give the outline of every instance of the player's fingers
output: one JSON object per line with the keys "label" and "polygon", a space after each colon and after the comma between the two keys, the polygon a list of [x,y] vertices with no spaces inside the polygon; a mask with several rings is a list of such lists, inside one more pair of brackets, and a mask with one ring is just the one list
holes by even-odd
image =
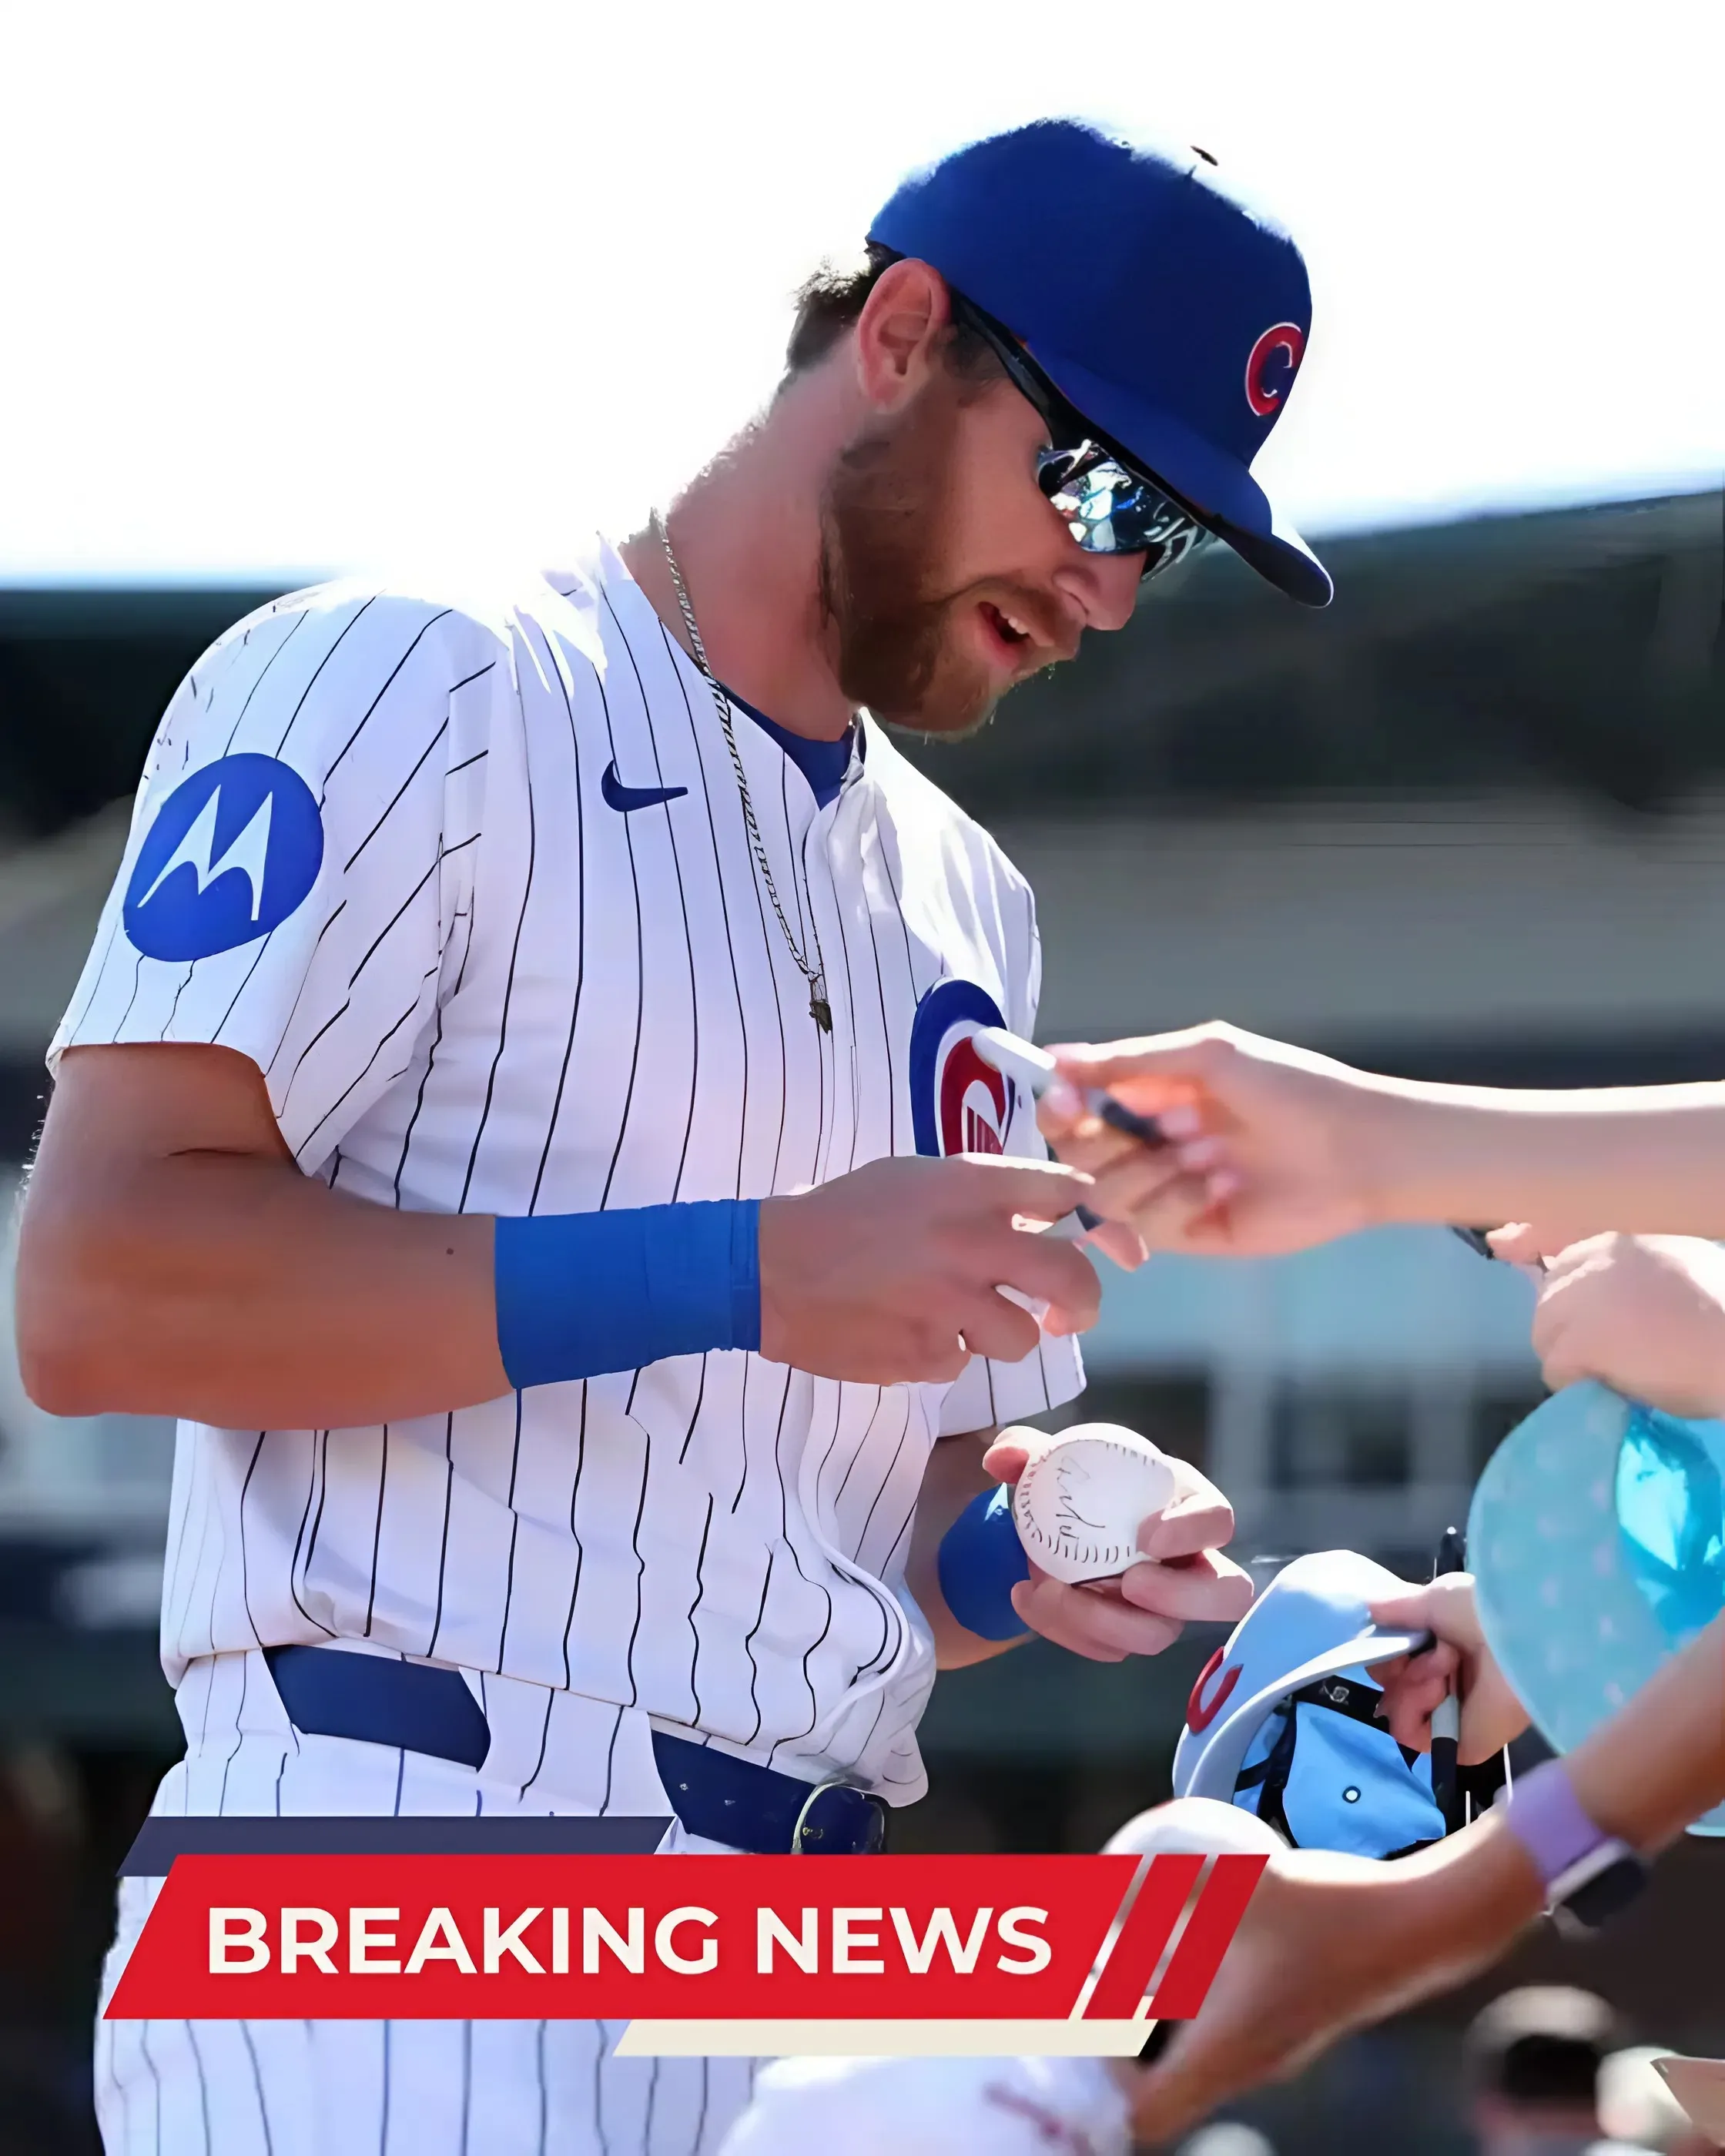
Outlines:
{"label": "player's fingers", "polygon": [[1180,1635],[1181,1622],[1125,1601],[1117,1593],[1116,1582],[1101,1588],[1073,1585],[1033,1574],[1031,1603],[1035,1614],[1026,1618],[1038,1631],[1077,1652],[1101,1659],[1160,1654]]}
{"label": "player's fingers", "polygon": [[1126,1660],[1127,1649],[1107,1647],[1076,1635],[1070,1630],[1066,1618],[1057,1599],[1045,1592],[1060,1584],[1034,1573],[1031,1579],[1014,1584],[1010,1594],[1012,1606],[1026,1625],[1041,1635],[1088,1659],[1111,1663]]}
{"label": "player's fingers", "polygon": [[1061,1237],[1009,1229],[990,1234],[975,1251],[976,1270],[990,1290],[1005,1285],[1059,1312],[1066,1331],[1081,1332],[1094,1324],[1100,1308],[1101,1283],[1094,1265],[1080,1245]]}
{"label": "player's fingers", "polygon": [[968,1197],[995,1216],[1009,1219],[1014,1214],[1047,1224],[1059,1220],[1086,1199],[1092,1179],[1085,1172],[1058,1161],[1034,1162],[1007,1159],[999,1155],[964,1155],[952,1164],[960,1170]]}
{"label": "player's fingers", "polygon": [[1185,1460],[1173,1460],[1175,1498],[1162,1512],[1142,1522],[1137,1532],[1137,1547],[1145,1557],[1165,1562],[1220,1548],[1233,1539],[1235,1523],[1233,1508],[1223,1492]]}
{"label": "player's fingers", "polygon": [[1035,1317],[990,1289],[979,1292],[966,1307],[962,1322],[962,1337],[968,1353],[1009,1363],[1021,1361],[1037,1347],[1040,1329]]}
{"label": "player's fingers", "polygon": [[1023,1435],[1009,1428],[1000,1433],[985,1451],[983,1460],[983,1470],[998,1481],[1008,1484],[1015,1483],[1022,1475],[1029,1460],[1029,1444]]}
{"label": "player's fingers", "polygon": [[1179,1622],[1213,1622],[1233,1624],[1244,1615],[1254,1598],[1250,1575],[1217,1551],[1208,1549],[1175,1567],[1148,1561],[1131,1566],[1118,1581],[1122,1597],[1141,1609]]}

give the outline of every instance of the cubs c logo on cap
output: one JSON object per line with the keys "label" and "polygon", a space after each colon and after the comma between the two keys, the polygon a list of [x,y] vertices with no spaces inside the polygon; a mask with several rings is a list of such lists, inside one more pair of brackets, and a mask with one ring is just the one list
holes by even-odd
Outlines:
{"label": "cubs c logo on cap", "polygon": [[912,1025],[910,1053],[910,1082],[916,1150],[927,1157],[1004,1152],[1014,1106],[1014,1088],[1008,1078],[984,1061],[974,1046],[974,1035],[982,1027],[1004,1027],[1005,1021],[994,998],[976,983],[947,979],[929,990],[920,1001]]}
{"label": "cubs c logo on cap", "polygon": [[1303,354],[1307,335],[1297,324],[1284,321],[1265,330],[1255,341],[1246,364],[1244,380],[1246,398],[1253,413],[1262,418],[1274,416],[1288,392]]}

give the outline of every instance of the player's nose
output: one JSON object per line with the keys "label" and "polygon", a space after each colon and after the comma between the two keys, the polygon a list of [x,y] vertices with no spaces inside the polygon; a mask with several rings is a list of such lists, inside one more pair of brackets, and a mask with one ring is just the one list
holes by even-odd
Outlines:
{"label": "player's nose", "polygon": [[1073,547],[1076,559],[1063,565],[1055,581],[1064,601],[1081,614],[1083,627],[1105,631],[1120,630],[1131,619],[1139,594],[1142,563],[1142,554],[1090,554]]}

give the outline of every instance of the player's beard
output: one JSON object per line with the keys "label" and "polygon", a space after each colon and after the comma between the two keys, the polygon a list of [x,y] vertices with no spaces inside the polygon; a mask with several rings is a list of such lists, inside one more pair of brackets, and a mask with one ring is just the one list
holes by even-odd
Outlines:
{"label": "player's beard", "polygon": [[975,588],[942,592],[937,581],[953,499],[953,415],[949,394],[935,389],[918,398],[891,422],[873,428],[842,450],[828,479],[824,503],[819,599],[834,644],[836,677],[845,696],[886,725],[951,738],[970,733],[988,721],[999,699],[995,681],[953,632],[962,608],[974,603]]}

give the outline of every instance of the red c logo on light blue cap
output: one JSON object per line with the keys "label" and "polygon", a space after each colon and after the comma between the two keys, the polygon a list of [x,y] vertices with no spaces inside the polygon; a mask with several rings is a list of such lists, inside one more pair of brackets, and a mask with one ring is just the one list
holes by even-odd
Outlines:
{"label": "red c logo on light blue cap", "polygon": [[[1281,322],[1265,330],[1255,341],[1246,363],[1244,379],[1245,395],[1252,412],[1259,417],[1273,417],[1284,398],[1303,356],[1307,335],[1296,323]],[[1273,386],[1265,378],[1274,357],[1281,353],[1286,365],[1286,376]]]}
{"label": "red c logo on light blue cap", "polygon": [[1188,1727],[1194,1732],[1202,1732],[1214,1721],[1230,1696],[1241,1675],[1242,1665],[1237,1664],[1229,1666],[1214,1691],[1205,1697],[1205,1689],[1217,1672],[1225,1650],[1219,1645],[1200,1672],[1189,1698],[1186,1719]]}

